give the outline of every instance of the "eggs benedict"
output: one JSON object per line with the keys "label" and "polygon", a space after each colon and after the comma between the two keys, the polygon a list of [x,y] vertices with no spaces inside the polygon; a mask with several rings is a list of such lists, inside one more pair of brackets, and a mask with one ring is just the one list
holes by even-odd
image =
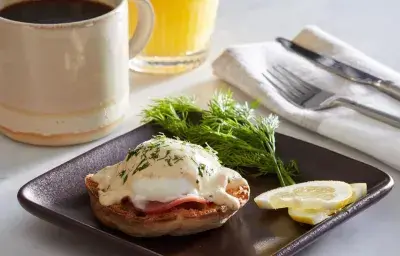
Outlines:
{"label": "eggs benedict", "polygon": [[84,179],[91,199],[91,206],[96,217],[104,224],[134,236],[141,236],[180,235],[196,233],[221,226],[238,210],[248,201],[250,192],[249,186],[246,180],[237,172],[221,165],[216,152],[208,147],[204,148],[198,145],[177,139],[167,138],[162,134],[140,144],[134,149],[129,151],[124,160],[112,166],[108,166],[94,174],[90,174]]}

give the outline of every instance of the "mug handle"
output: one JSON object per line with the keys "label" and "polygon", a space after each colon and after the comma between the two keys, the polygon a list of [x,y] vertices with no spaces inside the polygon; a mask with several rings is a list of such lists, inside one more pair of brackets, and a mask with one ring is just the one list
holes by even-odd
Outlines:
{"label": "mug handle", "polygon": [[149,40],[153,30],[154,26],[154,11],[152,6],[149,0],[127,0],[132,2],[136,5],[138,12],[138,19],[134,35],[129,42],[129,54],[130,58],[133,58],[143,50]]}

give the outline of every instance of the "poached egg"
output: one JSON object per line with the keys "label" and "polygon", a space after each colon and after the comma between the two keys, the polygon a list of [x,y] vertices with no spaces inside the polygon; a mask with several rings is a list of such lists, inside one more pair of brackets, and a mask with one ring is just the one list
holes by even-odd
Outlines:
{"label": "poached egg", "polygon": [[149,140],[142,143],[128,153],[124,160],[114,165],[106,167],[92,176],[92,180],[98,183],[99,195],[99,202],[105,206],[120,203],[123,198],[129,197],[135,207],[145,212],[148,206],[153,203],[173,205],[180,204],[172,202],[212,202],[218,205],[225,205],[231,209],[236,210],[240,208],[240,200],[227,193],[226,189],[248,186],[247,181],[237,172],[221,165],[215,151],[210,148],[204,148],[198,145],[176,139],[167,138],[163,135],[158,135]]}

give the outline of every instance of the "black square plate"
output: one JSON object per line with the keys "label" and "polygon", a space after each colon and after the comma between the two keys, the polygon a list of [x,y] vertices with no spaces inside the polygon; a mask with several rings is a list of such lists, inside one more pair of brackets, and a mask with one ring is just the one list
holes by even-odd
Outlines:
{"label": "black square plate", "polygon": [[182,237],[165,237],[141,239],[131,237],[104,227],[95,220],[90,209],[89,198],[84,185],[84,177],[89,173],[93,173],[108,165],[113,164],[124,159],[127,150],[150,138],[161,130],[151,124],[147,124],[95,148],[45,173],[29,182],[21,188],[18,194],[19,202],[26,210],[42,219],[81,234],[85,232],[95,235],[104,242],[121,243],[122,254],[132,255],[194,256],[219,254],[233,256],[273,255],[292,255],[309,245],[326,232],[347,220],[378,201],[388,193],[393,186],[393,180],[389,175],[373,167],[317,146],[280,134],[276,135],[278,155],[284,160],[296,159],[302,174],[296,181],[321,180],[340,180],[351,183],[366,182],[368,186],[368,194],[359,201],[330,218],[315,226],[302,225],[291,220],[286,210],[272,211],[260,210],[253,201],[253,197],[269,189],[275,188],[279,185],[276,177],[266,177],[254,179],[247,177],[251,187],[252,199],[233,217],[221,228],[194,235]]}

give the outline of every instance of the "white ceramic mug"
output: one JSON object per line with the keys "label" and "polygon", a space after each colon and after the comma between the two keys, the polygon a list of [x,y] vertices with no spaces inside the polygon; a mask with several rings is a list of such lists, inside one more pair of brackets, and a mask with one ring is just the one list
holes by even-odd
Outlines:
{"label": "white ceramic mug", "polygon": [[[18,141],[39,145],[69,145],[91,141],[107,135],[122,121],[129,104],[129,60],[144,48],[152,32],[154,16],[152,7],[148,0],[98,0],[114,8],[112,11],[92,19],[76,22],[56,24],[40,24],[26,23],[0,18],[0,130],[7,136]],[[128,33],[128,1],[134,1],[139,11],[139,20],[135,34],[129,42]],[[0,0],[0,9],[11,4],[20,2],[25,0]]]}

